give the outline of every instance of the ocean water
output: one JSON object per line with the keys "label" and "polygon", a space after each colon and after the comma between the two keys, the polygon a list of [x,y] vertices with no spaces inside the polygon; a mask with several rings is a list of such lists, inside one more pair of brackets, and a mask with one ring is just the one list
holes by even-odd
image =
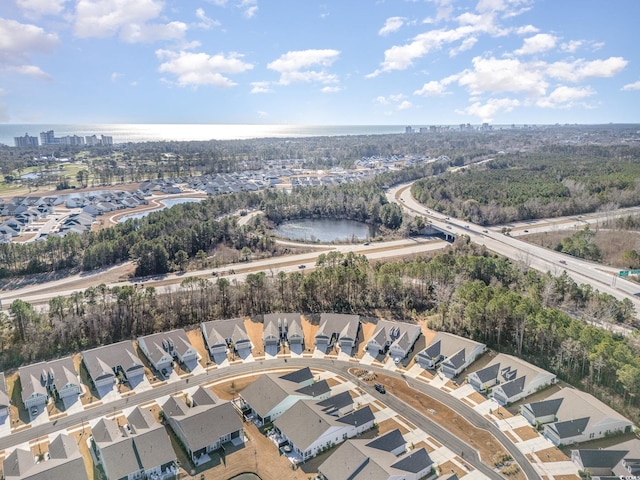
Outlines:
{"label": "ocean water", "polygon": [[40,132],[53,130],[56,137],[71,135],[85,136],[96,135],[99,139],[100,135],[112,136],[114,143],[144,142],[151,141],[187,141],[232,140],[260,138],[286,138],[326,136],[398,134],[405,132],[405,126],[391,125],[332,126],[286,125],[213,124],[80,124],[76,125],[30,124],[0,124],[0,144],[15,146],[14,137],[22,136],[26,133],[39,138]]}

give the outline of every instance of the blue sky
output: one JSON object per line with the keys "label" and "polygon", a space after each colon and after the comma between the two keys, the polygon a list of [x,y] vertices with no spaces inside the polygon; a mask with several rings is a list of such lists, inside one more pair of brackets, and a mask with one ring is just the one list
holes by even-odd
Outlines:
{"label": "blue sky", "polygon": [[330,0],[317,2],[306,0],[0,0],[0,123],[236,123],[330,125],[367,124],[427,125],[489,122],[499,124],[640,122],[640,56],[638,27],[640,0]]}

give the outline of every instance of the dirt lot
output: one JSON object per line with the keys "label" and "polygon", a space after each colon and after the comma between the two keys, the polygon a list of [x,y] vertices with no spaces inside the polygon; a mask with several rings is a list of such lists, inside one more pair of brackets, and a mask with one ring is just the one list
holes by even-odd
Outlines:
{"label": "dirt lot", "polygon": [[550,448],[546,449],[535,452],[535,455],[543,462],[551,462],[566,461],[570,460],[562,451],[555,447]]}
{"label": "dirt lot", "polygon": [[190,330],[186,331],[187,338],[191,344],[196,350],[199,356],[199,361],[202,366],[206,368],[210,363],[209,354],[205,346],[204,340],[200,328]]}
{"label": "dirt lot", "polygon": [[[409,387],[405,382],[382,374],[378,374],[378,381],[385,385],[387,392],[396,396],[432,420],[436,422],[473,447],[477,449],[483,461],[487,462],[494,455],[499,452],[507,453],[505,449],[489,432],[476,428],[460,415],[439,402],[428,396],[418,392]],[[510,478],[520,480],[526,480],[524,474],[520,471]],[[434,415],[429,413],[430,408],[438,412]]]}
{"label": "dirt lot", "polygon": [[539,437],[538,432],[534,428],[525,426],[524,427],[520,427],[513,430],[514,433],[523,441]]}
{"label": "dirt lot", "polygon": [[314,348],[314,342],[315,336],[319,328],[319,325],[315,325],[310,322],[306,317],[302,316],[302,320],[301,320],[304,336],[305,351],[312,352]]}
{"label": "dirt lot", "polygon": [[[596,230],[595,226],[591,226],[591,231],[595,233],[594,241],[600,250],[602,255],[601,264],[623,269],[628,267],[622,259],[622,254],[628,250],[640,248],[640,232],[630,231]],[[561,240],[572,235],[578,230],[572,229],[533,234],[517,237],[520,239],[548,248],[552,249],[561,242]]]}
{"label": "dirt lot", "polygon": [[375,331],[377,324],[370,322],[361,322],[361,334],[363,338],[363,341],[359,342],[358,347],[358,351],[356,355],[359,359],[363,357],[365,353],[364,349],[366,346],[368,341],[371,337]]}
{"label": "dirt lot", "polygon": [[264,356],[263,341],[263,323],[259,321],[254,321],[248,317],[244,322],[244,325],[253,347],[252,350],[252,355],[255,357],[259,357]]}

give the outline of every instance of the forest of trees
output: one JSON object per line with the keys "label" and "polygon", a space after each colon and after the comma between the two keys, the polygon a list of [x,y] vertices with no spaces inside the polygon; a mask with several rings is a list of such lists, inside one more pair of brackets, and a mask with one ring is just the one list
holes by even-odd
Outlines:
{"label": "forest of trees", "polygon": [[640,148],[624,145],[607,147],[566,145],[553,145],[543,147],[533,152],[518,152],[484,164],[482,168],[470,168],[433,178],[426,178],[415,183],[412,188],[413,196],[429,208],[452,216],[483,225],[492,225],[532,219],[581,214],[601,210],[608,211],[640,204]]}
{"label": "forest of trees", "polygon": [[244,283],[236,284],[222,277],[217,279],[187,278],[176,292],[158,296],[152,287],[128,286],[110,288],[104,285],[65,297],[51,298],[48,313],[39,313],[28,303],[17,299],[11,306],[10,315],[0,314],[0,368],[4,370],[21,364],[54,357],[103,344],[179,327],[194,327],[201,321],[282,311],[355,313],[409,321],[428,314],[433,328],[448,331],[486,343],[492,348],[520,356],[597,395],[638,420],[638,396],[640,392],[640,347],[637,335],[620,336],[594,325],[603,322],[634,324],[635,318],[632,304],[595,291],[589,286],[577,285],[565,273],[558,277],[533,271],[476,247],[460,239],[448,252],[397,262],[371,263],[363,256],[333,252],[320,256],[314,271],[272,275],[262,272],[249,274]]}

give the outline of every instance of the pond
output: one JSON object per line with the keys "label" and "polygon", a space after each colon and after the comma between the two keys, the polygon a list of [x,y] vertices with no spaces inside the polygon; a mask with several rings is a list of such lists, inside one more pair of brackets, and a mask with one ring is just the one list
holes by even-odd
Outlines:
{"label": "pond", "polygon": [[231,480],[261,480],[259,476],[253,473],[243,473],[228,479]]}
{"label": "pond", "polygon": [[205,199],[201,198],[197,198],[182,197],[178,198],[170,198],[161,200],[160,202],[163,206],[154,209],[128,215],[122,217],[117,220],[121,223],[131,219],[140,219],[145,217],[149,215],[150,213],[159,211],[164,209],[169,208],[175,205],[194,202],[199,202]]}
{"label": "pond", "polygon": [[318,219],[302,219],[285,222],[277,226],[274,231],[278,236],[292,240],[328,242],[337,241],[360,241],[369,239],[376,234],[375,227],[361,222],[350,220]]}

